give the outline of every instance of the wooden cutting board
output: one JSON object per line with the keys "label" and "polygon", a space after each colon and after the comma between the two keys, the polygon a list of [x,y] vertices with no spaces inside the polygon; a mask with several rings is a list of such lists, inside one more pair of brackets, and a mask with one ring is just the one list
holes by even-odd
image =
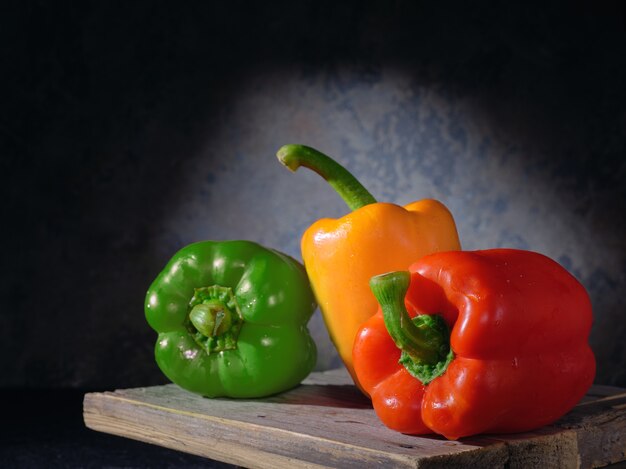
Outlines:
{"label": "wooden cutting board", "polygon": [[250,468],[349,467],[468,467],[547,468],[598,467],[626,460],[626,389],[595,385],[580,404],[554,425],[529,433],[510,435],[488,435],[452,441],[436,436],[418,437],[396,433],[384,427],[377,418],[369,402],[353,385],[344,369],[312,374],[302,385],[290,391],[269,398],[243,400],[203,398],[185,391],[173,384],[169,385],[86,394],[84,400],[84,421],[91,429],[134,439]]}

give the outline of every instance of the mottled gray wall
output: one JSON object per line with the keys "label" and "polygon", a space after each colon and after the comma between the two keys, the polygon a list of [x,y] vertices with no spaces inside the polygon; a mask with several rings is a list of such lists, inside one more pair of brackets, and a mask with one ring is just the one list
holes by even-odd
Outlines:
{"label": "mottled gray wall", "polygon": [[[176,204],[163,219],[163,232],[154,241],[164,255],[189,242],[206,237],[214,239],[251,238],[300,258],[299,236],[309,224],[322,217],[339,217],[348,212],[344,202],[317,176],[302,169],[293,176],[272,159],[278,147],[284,143],[306,143],[339,158],[378,199],[403,204],[429,196],[443,201],[454,213],[464,249],[507,247],[535,250],[554,258],[579,278],[592,293],[597,315],[592,341],[597,352],[613,358],[616,350],[626,360],[622,342],[626,332],[620,321],[605,319],[626,310],[626,301],[620,298],[618,286],[625,286],[626,264],[623,207],[609,200],[615,187],[602,186],[589,179],[584,167],[575,168],[599,150],[590,147],[577,148],[587,117],[571,119],[572,130],[564,130],[560,121],[536,122],[524,103],[508,102],[491,107],[486,95],[452,95],[436,86],[420,85],[419,79],[400,66],[380,66],[373,69],[364,77],[360,70],[348,67],[322,72],[306,72],[298,68],[255,69],[251,79],[243,83],[232,107],[203,147],[184,164]],[[311,324],[321,349],[319,366],[323,368],[338,364],[319,316]]]}
{"label": "mottled gray wall", "polygon": [[[150,282],[177,248],[201,239],[251,239],[299,258],[299,237],[308,225],[321,217],[339,217],[348,211],[341,200],[316,174],[302,170],[292,175],[275,160],[276,150],[285,143],[306,143],[334,156],[352,171],[378,199],[403,204],[429,196],[443,201],[454,213],[464,249],[511,247],[536,250],[557,260],[581,280],[592,296],[596,316],[591,342],[599,360],[598,382],[626,385],[626,299],[626,244],[624,134],[625,119],[623,29],[610,11],[565,10],[554,6],[533,10],[487,2],[488,10],[404,3],[392,7],[287,4],[251,11],[240,6],[142,7],[83,6],[61,11],[50,6],[19,10],[11,34],[13,74],[5,75],[8,117],[2,121],[6,223],[0,331],[6,352],[0,355],[0,385],[109,387],[151,384],[164,381],[151,359],[155,335],[143,321],[143,295]],[[310,326],[320,349],[319,370],[340,364],[317,313]]]}

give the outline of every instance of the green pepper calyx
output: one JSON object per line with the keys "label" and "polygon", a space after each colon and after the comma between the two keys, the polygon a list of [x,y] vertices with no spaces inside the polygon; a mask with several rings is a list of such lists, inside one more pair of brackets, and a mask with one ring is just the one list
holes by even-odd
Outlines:
{"label": "green pepper calyx", "polygon": [[403,302],[410,283],[410,276],[408,272],[398,271],[372,277],[370,281],[370,287],[381,307],[386,328],[397,347],[402,351],[399,363],[405,367],[409,373],[425,385],[444,373],[454,358],[454,354],[450,345],[450,330],[441,315],[419,315],[414,318],[410,317]]}
{"label": "green pepper calyx", "polygon": [[194,339],[208,354],[237,348],[237,338],[244,320],[231,288],[217,285],[194,289],[194,294],[189,303],[189,310],[187,328]]}

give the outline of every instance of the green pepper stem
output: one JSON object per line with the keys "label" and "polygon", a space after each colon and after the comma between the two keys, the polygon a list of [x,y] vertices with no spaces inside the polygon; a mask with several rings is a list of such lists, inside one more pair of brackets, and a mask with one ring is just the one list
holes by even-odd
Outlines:
{"label": "green pepper stem", "polygon": [[221,301],[213,300],[201,304],[195,305],[191,310],[189,314],[190,321],[198,331],[206,337],[214,337],[220,335],[229,330],[232,322],[231,319],[232,313],[228,307]]}
{"label": "green pepper stem", "polygon": [[410,317],[406,309],[404,301],[410,282],[410,274],[405,271],[396,271],[372,277],[370,281],[370,287],[381,307],[386,328],[398,348],[407,353],[412,359],[426,364],[435,365],[440,361],[440,350],[442,345],[439,334],[432,334],[432,331],[428,330],[428,326],[417,327]]}
{"label": "green pepper stem", "polygon": [[277,153],[277,157],[280,162],[289,169],[294,172],[301,166],[306,167],[316,172],[330,184],[342,198],[351,210],[355,210],[369,204],[376,203],[376,200],[354,176],[341,165],[328,156],[310,147],[294,144],[289,144],[280,148]]}
{"label": "green pepper stem", "polygon": [[237,348],[237,337],[244,321],[243,317],[231,288],[218,285],[213,285],[206,287],[194,288],[194,294],[189,303],[189,310],[187,327],[194,340],[208,353],[218,352]]}

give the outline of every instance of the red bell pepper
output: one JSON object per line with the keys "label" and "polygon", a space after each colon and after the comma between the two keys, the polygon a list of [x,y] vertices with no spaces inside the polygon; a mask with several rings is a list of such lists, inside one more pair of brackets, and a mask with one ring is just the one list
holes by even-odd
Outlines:
{"label": "red bell pepper", "polygon": [[520,250],[496,249],[471,252],[445,252],[425,256],[409,268],[410,272],[394,272],[371,278],[370,285],[381,306],[378,313],[365,322],[359,330],[353,348],[355,371],[362,386],[370,395],[375,411],[384,424],[397,431],[412,434],[438,433],[450,439],[482,433],[501,433],[527,431],[554,422],[578,403],[591,385],[595,375],[595,358],[587,342],[592,320],[591,302],[584,287],[559,264],[541,254]]}

